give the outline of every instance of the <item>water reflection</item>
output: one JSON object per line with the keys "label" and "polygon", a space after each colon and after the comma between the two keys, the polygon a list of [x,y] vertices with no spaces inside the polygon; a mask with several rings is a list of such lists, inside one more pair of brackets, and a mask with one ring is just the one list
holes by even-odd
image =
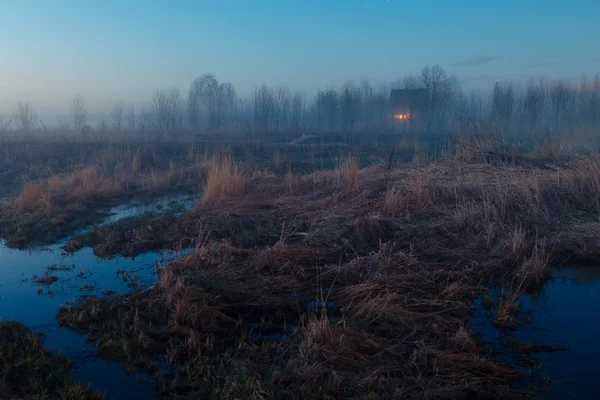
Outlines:
{"label": "water reflection", "polygon": [[[63,352],[76,362],[76,378],[91,383],[92,387],[107,394],[107,399],[154,398],[153,386],[140,381],[152,378],[143,374],[129,376],[119,364],[101,360],[93,356],[95,348],[84,340],[78,333],[58,326],[55,316],[60,305],[72,301],[79,296],[93,294],[101,297],[106,292],[124,293],[130,290],[129,283],[116,274],[116,270],[125,270],[143,286],[154,284],[156,269],[177,254],[165,251],[147,253],[132,259],[117,257],[105,260],[96,257],[90,247],[71,254],[63,253],[61,247],[69,238],[65,238],[55,245],[34,249],[21,250],[8,248],[0,240],[0,319],[19,321],[35,331],[42,331],[46,337],[45,343],[51,350]],[[179,196],[158,199],[146,204],[133,203],[112,209],[104,224],[114,222],[124,218],[151,212],[157,213],[166,210],[184,211],[191,208],[192,202],[188,197]],[[33,280],[33,276],[43,277],[50,275],[58,277],[57,281],[49,285],[39,284]]]}
{"label": "water reflection", "polygon": [[[581,398],[596,398],[600,392],[600,381],[597,377],[597,363],[600,358],[600,308],[600,266],[590,266],[586,267],[560,267],[553,270],[554,279],[546,284],[538,294],[524,296],[520,300],[521,306],[531,315],[528,323],[513,331],[502,331],[497,329],[486,315],[481,300],[471,326],[472,330],[488,343],[491,348],[500,349],[505,346],[505,341],[515,340],[520,342],[542,344],[552,346],[564,346],[568,351],[535,354],[541,362],[540,374],[550,382],[549,391],[541,396],[548,399]],[[518,363],[510,353],[501,351],[495,351],[494,357],[499,360],[514,365]]]}

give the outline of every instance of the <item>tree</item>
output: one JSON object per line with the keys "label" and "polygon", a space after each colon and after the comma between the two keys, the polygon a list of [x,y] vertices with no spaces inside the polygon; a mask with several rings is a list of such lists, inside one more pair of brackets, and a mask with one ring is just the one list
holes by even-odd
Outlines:
{"label": "tree", "polygon": [[201,108],[205,110],[208,115],[208,124],[210,128],[218,131],[221,127],[226,116],[233,110],[236,100],[236,93],[232,83],[219,83],[213,74],[205,74],[200,78],[195,80],[192,84],[188,93],[188,117],[189,123],[192,129],[197,129],[199,125]]}
{"label": "tree", "polygon": [[294,129],[298,129],[301,127],[303,114],[303,95],[300,91],[293,94],[291,101],[291,127]]}
{"label": "tree", "polygon": [[18,104],[14,117],[23,131],[27,131],[31,130],[34,126],[38,119],[30,103],[26,101]]}
{"label": "tree", "polygon": [[553,112],[557,128],[560,129],[571,123],[575,113],[576,104],[575,99],[575,93],[570,84],[564,81],[561,81],[554,83],[550,89],[550,98]]}
{"label": "tree", "polygon": [[458,88],[458,84],[456,79],[447,75],[443,68],[439,65],[427,66],[422,69],[420,77],[420,83],[428,92],[428,100],[426,110],[426,117],[429,130],[434,127],[440,129],[444,118],[449,111],[452,105],[454,95]]}
{"label": "tree", "polygon": [[135,113],[135,109],[131,105],[128,110],[126,118],[127,128],[128,130],[133,131],[135,128],[136,118]]}
{"label": "tree", "polygon": [[529,82],[523,102],[523,118],[527,126],[528,124],[530,128],[535,128],[542,119],[546,102],[547,92],[544,84],[542,81],[537,85],[532,82]]}
{"label": "tree", "polygon": [[496,83],[492,95],[492,121],[499,124],[502,130],[506,130],[509,126],[513,111],[515,100],[514,90],[512,84],[502,84]]}
{"label": "tree", "polygon": [[115,104],[112,109],[111,114],[113,124],[113,128],[117,130],[117,131],[121,131],[123,123],[124,113],[124,106],[122,101],[120,101]]}
{"label": "tree", "polygon": [[10,125],[12,121],[12,118],[7,121],[3,121],[0,117],[0,133],[5,133]]}
{"label": "tree", "polygon": [[175,88],[172,88],[168,90],[156,90],[153,97],[153,108],[152,110],[153,124],[159,140],[164,139],[166,133],[181,127],[181,118],[180,109],[181,99],[179,89]]}
{"label": "tree", "polygon": [[339,105],[338,95],[336,91],[332,89],[324,91],[318,91],[316,103],[317,115],[319,125],[325,125],[332,131],[336,128]]}
{"label": "tree", "polygon": [[373,120],[373,89],[367,79],[362,79],[361,84],[361,91],[362,99],[361,103],[362,113],[362,121],[367,127],[371,124]]}
{"label": "tree", "polygon": [[273,117],[274,121],[275,127],[276,132],[279,132],[280,125],[286,125],[289,113],[290,102],[290,92],[289,88],[285,85],[277,85],[273,91],[274,109]]}
{"label": "tree", "polygon": [[86,125],[87,119],[87,112],[85,104],[83,97],[79,94],[76,94],[73,100],[71,109],[73,118],[74,126],[76,130],[82,131]]}
{"label": "tree", "polygon": [[254,91],[253,102],[255,126],[260,127],[266,132],[268,131],[270,123],[273,118],[275,102],[272,92],[264,83],[262,86]]}
{"label": "tree", "polygon": [[152,108],[148,106],[142,106],[140,109],[138,122],[142,136],[150,129],[153,124],[154,117]]}
{"label": "tree", "polygon": [[600,122],[600,76],[597,76],[590,81],[583,77],[580,85],[579,96],[580,120],[582,124],[592,127],[597,127]]}
{"label": "tree", "polygon": [[342,122],[346,130],[352,131],[355,125],[359,114],[360,106],[360,89],[353,84],[349,82],[342,87],[340,107]]}
{"label": "tree", "polygon": [[108,124],[105,118],[102,118],[100,122],[99,128],[102,133],[106,133],[108,130]]}
{"label": "tree", "polygon": [[389,91],[382,88],[372,95],[371,102],[371,106],[372,122],[379,126],[385,123],[388,109],[389,99]]}

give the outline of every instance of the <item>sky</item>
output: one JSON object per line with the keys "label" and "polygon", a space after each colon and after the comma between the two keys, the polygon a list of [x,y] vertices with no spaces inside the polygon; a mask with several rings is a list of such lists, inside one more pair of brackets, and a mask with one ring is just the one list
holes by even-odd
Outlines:
{"label": "sky", "polygon": [[337,87],[347,81],[367,78],[375,85],[397,80],[405,75],[418,73],[423,66],[437,64],[458,77],[465,88],[490,88],[496,80],[522,82],[532,77],[575,79],[600,73],[600,0],[420,0],[200,0],[192,1],[170,0],[0,0],[0,115],[11,114],[19,101],[29,101],[40,115],[67,112],[75,93],[83,95],[90,112],[100,112],[120,100],[130,105],[149,102],[155,89],[177,87],[185,94],[193,80],[205,73],[214,73],[219,80],[233,83],[240,96],[248,96],[259,84],[287,84],[293,89],[313,93],[319,88]]}

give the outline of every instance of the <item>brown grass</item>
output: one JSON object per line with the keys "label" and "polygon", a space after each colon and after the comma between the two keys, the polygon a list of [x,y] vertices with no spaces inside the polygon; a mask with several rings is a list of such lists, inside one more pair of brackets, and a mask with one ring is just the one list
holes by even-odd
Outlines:
{"label": "brown grass", "polygon": [[26,181],[24,182],[22,191],[10,204],[12,213],[16,215],[34,215],[44,217],[48,217],[54,212],[55,208],[52,203],[52,195],[47,191],[45,191],[40,183]]}
{"label": "brown grass", "polygon": [[[171,366],[184,365],[165,386],[182,396],[208,396],[296,398],[462,398],[475,397],[511,398],[531,396],[534,391],[511,385],[519,375],[510,368],[489,360],[470,336],[466,324],[473,311],[474,301],[488,285],[502,287],[496,306],[495,322],[501,326],[513,326],[519,314],[519,295],[545,281],[551,263],[573,258],[600,259],[597,243],[600,226],[597,200],[600,193],[600,158],[594,155],[550,167],[539,167],[526,160],[510,165],[444,159],[424,165],[402,165],[387,169],[376,166],[356,172],[353,160],[346,167],[295,177],[292,189],[286,182],[290,178],[262,171],[244,176],[230,159],[211,162],[202,207],[162,230],[167,238],[185,231],[195,251],[180,257],[163,270],[158,284],[147,291],[109,300],[93,300],[59,311],[60,322],[84,330],[110,348],[101,351],[129,364],[166,353]],[[266,338],[274,333],[286,336],[280,344]],[[156,248],[172,243],[154,237]],[[126,343],[129,353],[117,353]]]}
{"label": "brown grass", "polygon": [[242,174],[239,167],[235,164],[230,156],[225,157],[214,158],[209,162],[208,168],[207,179],[200,202],[204,204],[215,202],[221,199],[226,198],[237,197],[243,195],[245,191],[245,178]]}
{"label": "brown grass", "polygon": [[349,155],[347,157],[340,160],[339,165],[336,170],[337,176],[337,183],[339,187],[343,187],[352,190],[358,188],[359,182],[359,161],[357,156]]}

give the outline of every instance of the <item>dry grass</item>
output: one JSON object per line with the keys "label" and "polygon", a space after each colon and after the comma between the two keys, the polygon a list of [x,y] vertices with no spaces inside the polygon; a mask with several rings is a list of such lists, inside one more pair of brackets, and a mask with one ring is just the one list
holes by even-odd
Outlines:
{"label": "dry grass", "polygon": [[47,191],[45,191],[40,183],[26,181],[24,182],[22,191],[10,204],[12,214],[17,215],[34,215],[43,217],[47,217],[53,214],[55,210],[55,208],[52,203],[52,195]]}
{"label": "dry grass", "polygon": [[[446,159],[424,165],[403,165],[385,169],[375,166],[358,172],[353,161],[335,170],[292,178],[260,171],[244,177],[230,159],[211,162],[207,172],[212,192],[199,209],[154,230],[163,233],[152,237],[155,248],[170,245],[169,239],[185,233],[195,251],[180,257],[164,269],[156,286],[146,291],[106,300],[92,299],[59,312],[61,323],[86,331],[99,342],[101,352],[126,363],[142,365],[165,353],[174,376],[165,379],[165,391],[189,397],[288,398],[466,398],[470,397],[515,398],[534,395],[532,390],[511,385],[519,374],[486,358],[465,327],[484,284],[502,287],[496,306],[496,324],[511,327],[519,314],[519,294],[545,281],[550,263],[572,258],[598,259],[600,159],[594,155],[547,168],[530,164],[498,165]],[[280,334],[281,343],[268,339]],[[134,235],[132,243],[145,241]]]}
{"label": "dry grass", "polygon": [[237,197],[244,194],[246,181],[239,167],[235,164],[230,156],[227,157],[213,158],[208,165],[207,179],[202,196],[200,200],[201,204],[213,203],[225,198]]}
{"label": "dry grass", "polygon": [[73,378],[74,364],[61,355],[56,355],[43,346],[43,336],[32,332],[24,326],[16,322],[0,322],[0,398],[8,400],[27,399],[99,400],[105,397],[91,390],[87,385],[76,382]]}
{"label": "dry grass", "polygon": [[[70,166],[59,164],[60,169],[67,171],[59,173],[52,173],[51,168],[56,167],[56,160],[51,158],[46,171],[35,171],[36,176],[46,176],[37,180],[25,180],[19,193],[0,206],[0,235],[7,240],[8,246],[25,247],[34,243],[51,243],[75,230],[96,222],[101,217],[102,212],[115,204],[131,197],[170,192],[176,190],[196,188],[201,179],[201,174],[191,166],[179,163],[185,162],[185,155],[176,153],[172,150],[165,155],[158,154],[156,148],[141,145],[133,147],[126,146],[120,147],[100,146],[80,163]],[[50,157],[50,154],[42,153],[38,157]]]}
{"label": "dry grass", "polygon": [[26,216],[47,217],[59,210],[66,211],[83,207],[90,204],[101,202],[114,197],[132,192],[149,191],[154,192],[167,189],[176,185],[180,182],[181,174],[171,159],[167,170],[153,169],[147,173],[140,172],[138,152],[133,159],[118,163],[109,168],[98,165],[90,165],[70,173],[57,174],[45,180],[35,182],[25,181],[21,192],[9,202],[10,212],[8,216]]}
{"label": "dry grass", "polygon": [[339,165],[336,170],[337,176],[337,183],[339,187],[346,188],[352,190],[357,189],[359,185],[359,161],[357,156],[349,155],[345,158],[339,160]]}

